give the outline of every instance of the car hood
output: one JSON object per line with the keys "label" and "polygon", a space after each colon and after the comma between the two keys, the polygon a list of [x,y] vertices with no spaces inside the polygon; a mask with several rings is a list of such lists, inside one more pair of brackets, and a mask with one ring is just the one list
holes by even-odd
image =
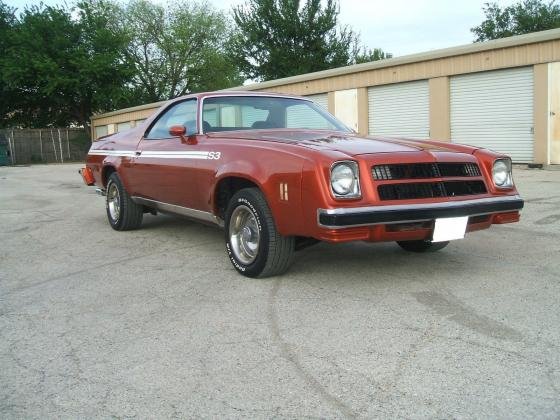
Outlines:
{"label": "car hood", "polygon": [[431,152],[458,152],[457,148],[452,146],[446,147],[445,143],[436,143],[411,139],[387,137],[363,137],[353,133],[329,132],[322,131],[280,130],[252,130],[244,131],[215,133],[209,134],[213,137],[227,137],[294,144],[318,150],[334,150],[352,156],[367,154],[426,151]]}

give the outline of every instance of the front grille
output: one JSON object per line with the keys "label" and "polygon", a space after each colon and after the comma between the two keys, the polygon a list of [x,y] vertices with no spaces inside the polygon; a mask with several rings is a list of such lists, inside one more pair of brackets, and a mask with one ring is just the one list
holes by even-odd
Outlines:
{"label": "front grille", "polygon": [[483,181],[444,181],[440,182],[416,183],[393,184],[378,185],[378,192],[381,200],[419,199],[424,198],[449,197],[482,194],[487,192],[485,185]]}
{"label": "front grille", "polygon": [[372,167],[372,174],[374,179],[379,180],[392,180],[407,179],[430,178],[461,177],[472,177],[481,176],[480,169],[476,163],[412,163],[410,164],[394,164],[376,165]]}

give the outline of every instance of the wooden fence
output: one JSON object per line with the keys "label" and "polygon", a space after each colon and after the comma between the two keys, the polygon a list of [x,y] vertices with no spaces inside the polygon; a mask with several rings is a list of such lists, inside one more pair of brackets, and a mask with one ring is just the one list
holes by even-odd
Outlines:
{"label": "wooden fence", "polygon": [[84,161],[91,143],[84,129],[78,128],[47,128],[43,129],[0,129],[0,142],[6,145],[8,152],[8,163],[14,165],[36,163],[60,163],[76,161]]}

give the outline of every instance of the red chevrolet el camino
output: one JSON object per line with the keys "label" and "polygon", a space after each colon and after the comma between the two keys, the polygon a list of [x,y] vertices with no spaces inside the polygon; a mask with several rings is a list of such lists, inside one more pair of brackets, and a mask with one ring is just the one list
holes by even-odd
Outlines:
{"label": "red chevrolet el camino", "polygon": [[166,212],[224,227],[227,254],[236,270],[249,277],[263,277],[281,274],[287,270],[297,250],[316,241],[338,242],[357,241],[395,241],[406,251],[420,252],[440,250],[451,240],[463,238],[466,233],[488,228],[493,224],[517,222],[523,203],[513,183],[511,160],[506,156],[484,149],[442,142],[359,136],[322,108],[306,98],[264,93],[221,92],[191,95],[171,100],[144,123],[129,131],[106,137],[92,145],[82,175],[87,185],[95,185],[106,198],[107,217],[112,228],[120,231],[140,228],[144,213]]}

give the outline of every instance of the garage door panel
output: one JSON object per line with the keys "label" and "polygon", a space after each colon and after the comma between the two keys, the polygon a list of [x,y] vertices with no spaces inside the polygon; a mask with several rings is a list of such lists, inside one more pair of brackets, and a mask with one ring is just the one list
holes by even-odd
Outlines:
{"label": "garage door panel", "polygon": [[[527,123],[525,124],[520,124],[518,119],[523,117],[523,114],[516,115],[512,115],[507,118],[497,119],[478,114],[479,115],[473,113],[457,119],[454,123],[454,129],[457,130],[461,128],[472,127],[473,130],[477,130],[477,135],[485,135],[484,131],[478,132],[480,123],[484,125],[491,124],[495,125],[491,135],[499,136],[499,133],[494,133],[494,131],[504,125],[506,126],[511,124],[515,124],[516,128],[520,129],[527,126],[526,133],[530,134],[532,126]],[[476,123],[472,121],[476,119]],[[511,128],[510,126],[505,128]]]}
{"label": "garage door panel", "polygon": [[453,142],[488,148],[500,152],[509,154],[515,162],[533,162],[533,67],[528,67],[456,76],[450,79],[451,135]]}
{"label": "garage door panel", "polygon": [[[524,145],[511,145],[511,141],[510,139],[514,136],[518,136],[523,133],[513,131],[508,133],[501,139],[495,137],[485,136],[481,136],[465,137],[465,141],[461,142],[464,143],[473,142],[478,144],[483,143],[488,147],[491,148],[496,145],[500,145],[509,149],[513,150],[518,149],[526,149],[531,147]],[[492,141],[492,145],[488,145],[488,141]]]}
{"label": "garage door panel", "polygon": [[[519,125],[523,125],[524,123],[523,121],[519,122],[516,117],[526,117],[526,114],[532,112],[532,108],[511,108],[503,107],[502,110],[505,113],[501,115],[490,115],[480,110],[472,109],[472,111],[467,110],[466,112],[454,115],[457,119],[453,122],[463,119],[470,119],[473,124],[474,116],[477,120],[482,119],[488,121],[504,121],[517,120]],[[526,121],[525,124],[532,126],[532,124]]]}
{"label": "garage door panel", "polygon": [[[483,91],[489,89],[498,89],[503,86],[522,90],[526,88],[526,85],[519,85],[523,82],[528,82],[532,81],[532,78],[526,77],[519,77],[514,80],[503,80],[503,78],[498,77],[491,80],[485,80],[480,83],[476,81],[470,81],[466,80],[461,82],[463,86],[467,87],[475,91]],[[456,76],[454,77],[461,78],[466,76]],[[474,77],[474,75],[468,75],[468,77]]]}
{"label": "garage door panel", "polygon": [[[484,73],[478,73],[474,74],[470,74],[466,75],[455,76],[455,78],[463,78],[462,85],[468,87],[470,87],[476,90],[482,90],[486,88],[495,88],[497,83],[499,83],[499,86],[519,86],[519,82],[526,81],[532,81],[532,75],[519,75],[519,73],[515,79],[508,80],[504,80],[504,75],[497,75],[494,77],[486,76],[483,80],[469,79],[473,77],[480,75]],[[500,70],[497,72],[515,72],[520,69],[515,69],[513,70],[509,69],[507,70]]]}
{"label": "garage door panel", "polygon": [[[505,87],[503,89],[487,90],[483,90],[475,92],[473,91],[467,93],[463,93],[462,97],[460,102],[452,101],[451,102],[452,105],[470,104],[474,105],[476,104],[480,105],[481,96],[492,97],[498,96],[502,98],[501,106],[507,106],[508,104],[507,100],[518,100],[521,94],[524,97],[528,95],[532,97],[532,90],[518,90],[511,92],[504,93],[503,90],[509,88]],[[527,105],[524,103],[520,103],[521,106]]]}
{"label": "garage door panel", "polygon": [[321,106],[325,109],[328,110],[328,95],[327,93],[324,93],[320,94],[309,95],[306,97],[310,99],[314,102]]}
{"label": "garage door panel", "polygon": [[429,137],[429,89],[427,80],[372,87],[368,89],[369,123],[369,135],[399,136],[424,139]]}

